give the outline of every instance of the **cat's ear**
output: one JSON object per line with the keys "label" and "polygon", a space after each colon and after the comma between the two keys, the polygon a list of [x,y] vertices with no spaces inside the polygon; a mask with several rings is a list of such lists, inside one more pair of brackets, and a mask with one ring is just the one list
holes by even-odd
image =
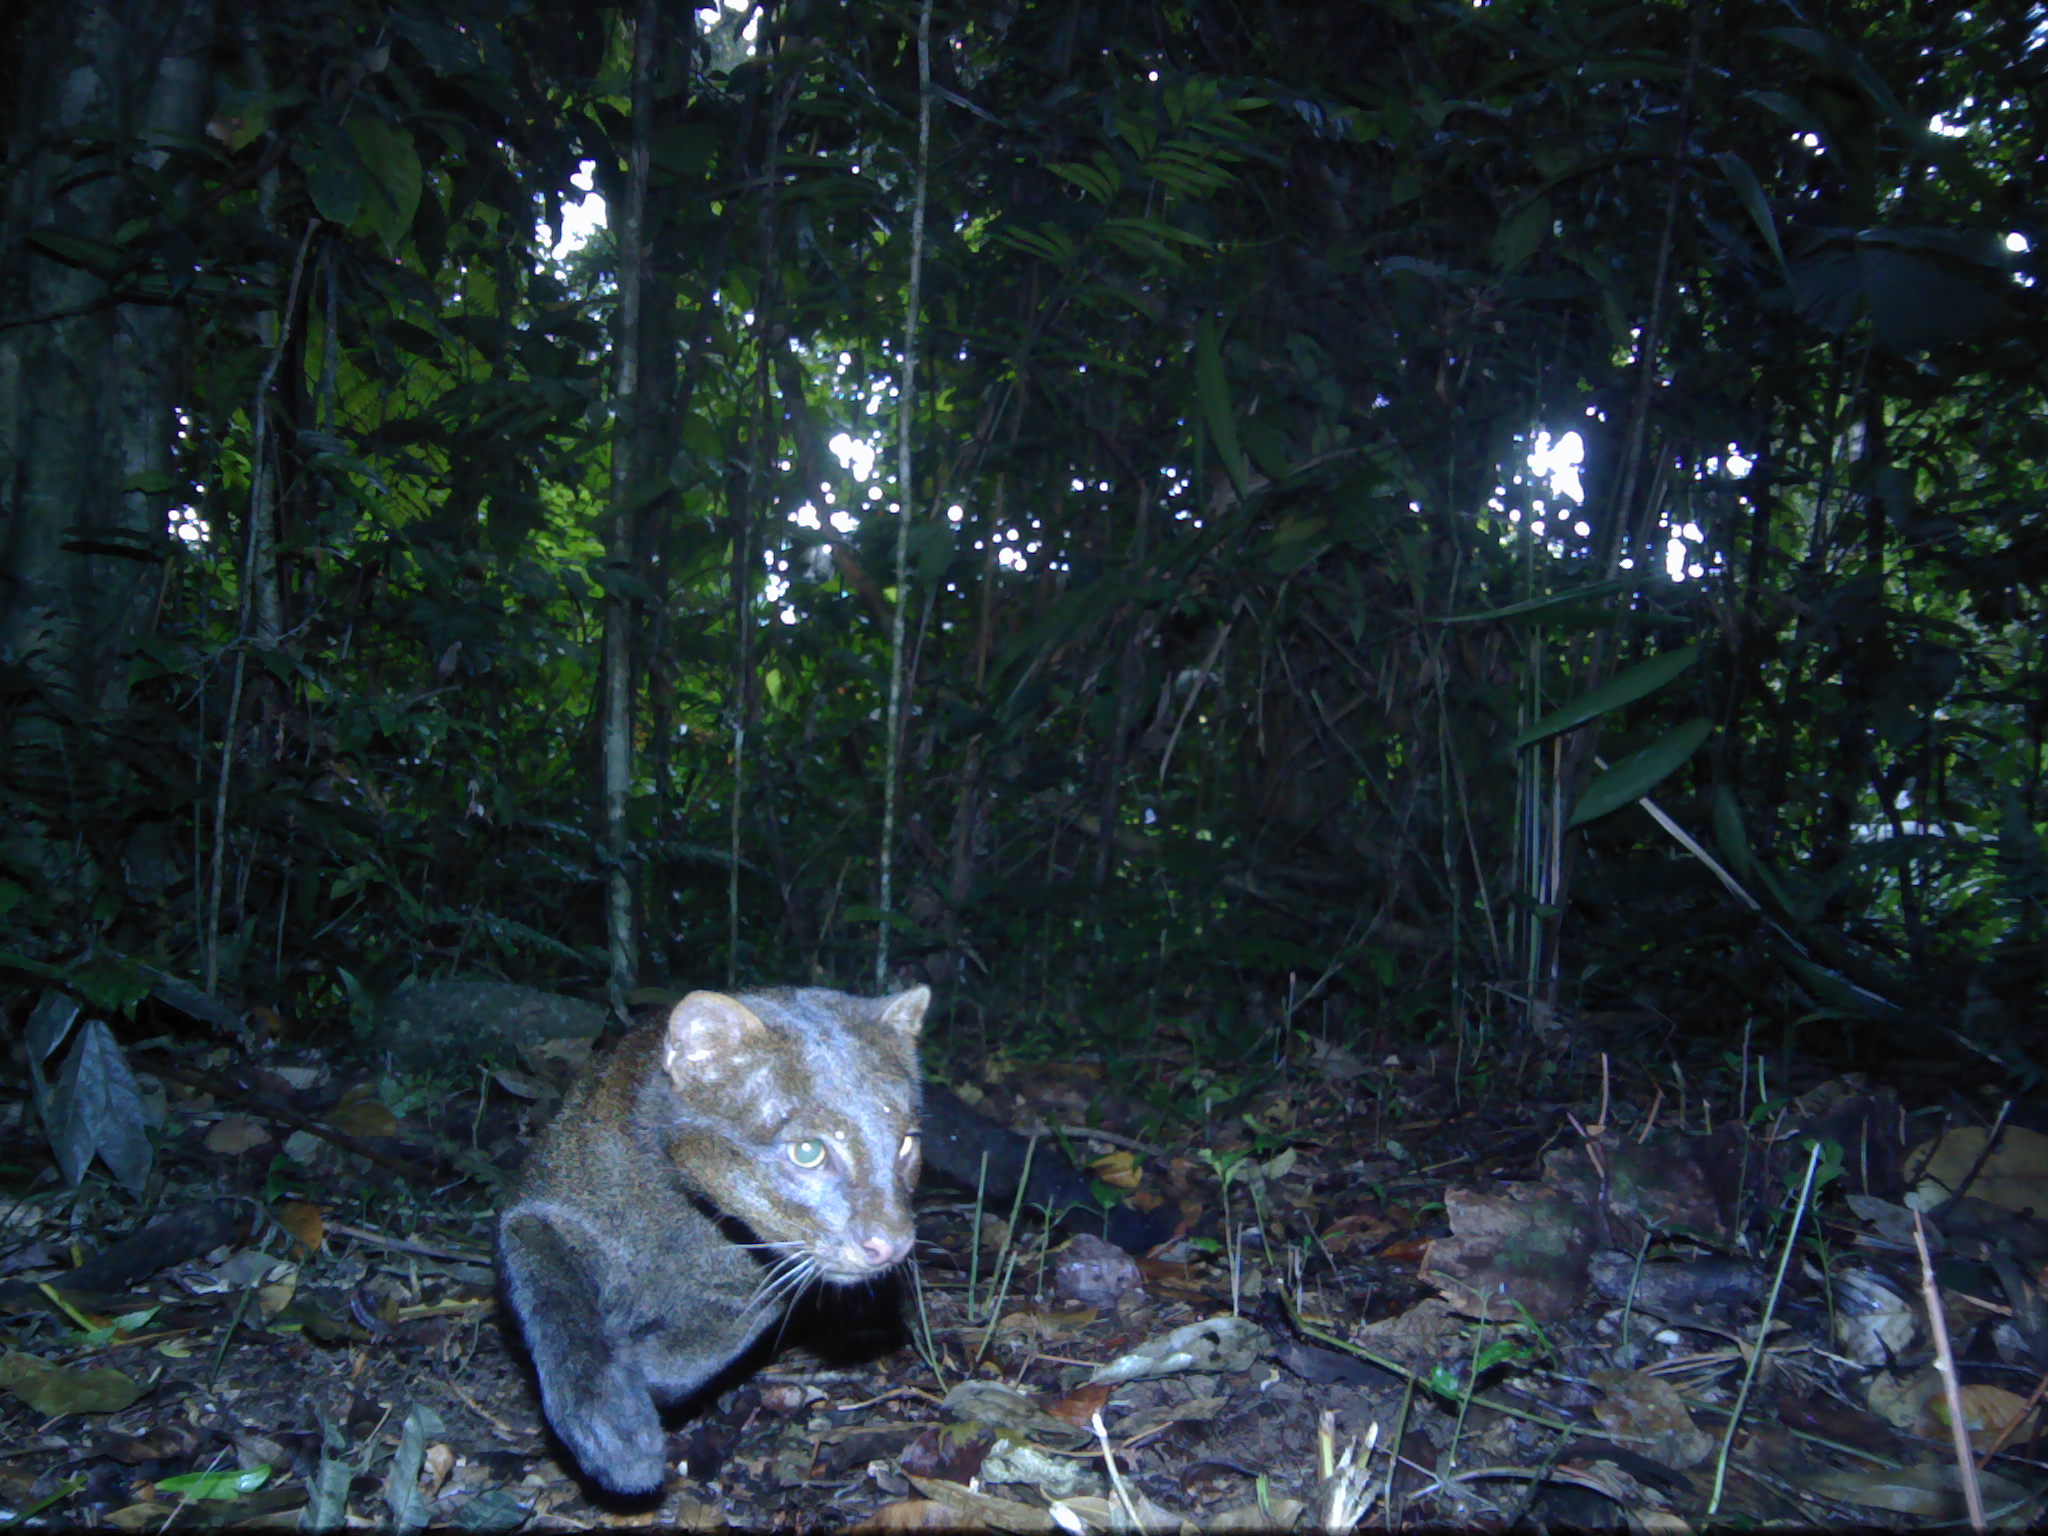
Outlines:
{"label": "cat's ear", "polygon": [[931,997],[930,988],[921,985],[882,1001],[878,1016],[881,1023],[892,1030],[907,1044],[914,1044],[918,1038]]}
{"label": "cat's ear", "polygon": [[675,1082],[715,1082],[755,1069],[760,1048],[768,1042],[768,1026],[751,1010],[731,996],[707,991],[692,992],[675,1005],[668,1018],[663,1053],[664,1071]]}

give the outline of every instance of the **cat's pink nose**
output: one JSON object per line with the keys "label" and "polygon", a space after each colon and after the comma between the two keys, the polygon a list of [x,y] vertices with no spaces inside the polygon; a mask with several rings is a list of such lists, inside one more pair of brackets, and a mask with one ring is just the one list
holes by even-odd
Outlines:
{"label": "cat's pink nose", "polygon": [[861,1240],[858,1246],[862,1260],[877,1269],[887,1268],[899,1262],[910,1253],[912,1238],[907,1235],[901,1238],[892,1240],[881,1236],[873,1236]]}

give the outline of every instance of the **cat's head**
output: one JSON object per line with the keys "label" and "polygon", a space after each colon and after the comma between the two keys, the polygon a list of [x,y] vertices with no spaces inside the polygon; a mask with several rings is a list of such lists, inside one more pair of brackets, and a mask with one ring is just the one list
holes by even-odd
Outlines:
{"label": "cat's head", "polygon": [[922,986],[887,998],[867,999],[821,988],[734,995],[695,991],[673,1007],[666,1024],[661,1061],[674,1112],[671,1156],[712,1202],[767,1243],[807,1257],[819,1275],[837,1282],[864,1281],[906,1258],[914,1238],[910,1199],[920,1168],[918,1038],[931,994]]}

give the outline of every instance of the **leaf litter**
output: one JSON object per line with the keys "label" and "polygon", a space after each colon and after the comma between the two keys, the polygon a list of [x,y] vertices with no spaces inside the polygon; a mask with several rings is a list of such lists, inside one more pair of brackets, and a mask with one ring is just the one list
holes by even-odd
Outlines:
{"label": "leaf litter", "polygon": [[[1076,1121],[1066,1139],[1179,1229],[1151,1254],[1005,1220],[943,1190],[926,1196],[917,1281],[897,1294],[817,1296],[783,1330],[783,1351],[673,1430],[676,1476],[657,1505],[620,1509],[594,1500],[554,1456],[526,1372],[496,1319],[488,1247],[494,1177],[515,1164],[539,1096],[488,1071],[462,1081],[345,1076],[310,1058],[236,1062],[158,1048],[133,1059],[134,1094],[163,1102],[149,1205],[136,1202],[133,1141],[72,1188],[56,1164],[41,1103],[0,1103],[0,1328],[0,1514],[27,1529],[59,1526],[551,1530],[587,1527],[1214,1531],[1631,1522],[1676,1530],[1737,1521],[1913,1528],[1962,1520],[1969,1477],[1993,1524],[2037,1519],[2048,1316],[2040,1290],[2048,1233],[2034,1203],[2048,1186],[2048,1137],[1950,1104],[1909,1116],[1892,1092],[1842,1077],[1732,1119],[1673,1113],[1654,1072],[1617,1084],[1483,1103],[1434,1059],[1318,1060],[1178,1123],[1037,1068],[1010,1107],[1018,1121]],[[1947,1391],[1911,1237],[1919,1213],[1959,1381]]]}

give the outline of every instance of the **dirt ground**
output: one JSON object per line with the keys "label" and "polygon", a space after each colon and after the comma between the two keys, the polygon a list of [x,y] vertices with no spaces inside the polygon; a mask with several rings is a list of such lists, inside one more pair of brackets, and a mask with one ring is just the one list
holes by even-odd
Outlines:
{"label": "dirt ground", "polygon": [[[2033,1517],[2048,1326],[2038,1290],[2048,1236],[2027,1202],[2048,1182],[2048,1141],[2008,1116],[1993,1135],[1958,1111],[1910,1113],[1886,1090],[1824,1076],[1781,1104],[1687,1101],[1656,1071],[1480,1093],[1452,1061],[1315,1059],[1234,1095],[1216,1092],[1166,1131],[1128,1119],[1084,1065],[988,1103],[1020,1127],[1043,1123],[1179,1235],[1133,1256],[1086,1234],[983,1214],[958,1193],[932,1189],[922,1203],[917,1271],[884,1290],[816,1296],[711,1400],[673,1421],[671,1484],[648,1505],[605,1504],[565,1468],[542,1425],[527,1369],[497,1317],[487,1253],[493,1181],[517,1159],[533,1106],[488,1076],[457,1088],[340,1071],[309,1055],[254,1066],[163,1048],[134,1058],[158,1126],[154,1173],[142,1199],[100,1177],[66,1187],[26,1092],[0,1099],[0,1516],[24,1528],[581,1528],[1225,1530],[1796,1522],[1907,1528],[1965,1518],[1973,1498],[1992,1521]],[[1944,1329],[1932,1331],[1906,1193],[1918,1188]]]}

